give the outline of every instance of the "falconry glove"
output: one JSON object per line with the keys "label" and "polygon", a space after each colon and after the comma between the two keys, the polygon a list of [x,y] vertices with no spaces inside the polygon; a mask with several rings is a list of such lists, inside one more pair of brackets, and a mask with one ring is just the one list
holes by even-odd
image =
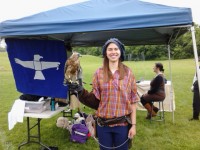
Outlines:
{"label": "falconry glove", "polygon": [[78,95],[82,93],[83,89],[83,88],[80,84],[74,83],[70,83],[72,84],[68,84],[68,89],[71,93],[73,96],[73,94]]}

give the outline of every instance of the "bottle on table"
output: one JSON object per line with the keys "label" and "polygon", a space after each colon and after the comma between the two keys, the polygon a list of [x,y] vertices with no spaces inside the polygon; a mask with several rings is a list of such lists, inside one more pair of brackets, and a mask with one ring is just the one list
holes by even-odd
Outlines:
{"label": "bottle on table", "polygon": [[55,111],[55,99],[53,98],[51,98],[51,111]]}

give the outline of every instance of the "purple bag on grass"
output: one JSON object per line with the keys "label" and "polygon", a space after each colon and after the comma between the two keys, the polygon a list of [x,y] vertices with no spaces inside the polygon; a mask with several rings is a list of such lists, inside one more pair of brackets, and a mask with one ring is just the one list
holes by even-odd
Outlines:
{"label": "purple bag on grass", "polygon": [[75,124],[72,126],[72,130],[70,138],[71,141],[81,143],[85,143],[87,139],[89,131],[87,127],[83,124]]}

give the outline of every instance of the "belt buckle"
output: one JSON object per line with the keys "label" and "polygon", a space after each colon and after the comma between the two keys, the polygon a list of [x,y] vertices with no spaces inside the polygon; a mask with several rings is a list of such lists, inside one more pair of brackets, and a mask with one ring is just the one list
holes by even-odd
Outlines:
{"label": "belt buckle", "polygon": [[101,118],[97,117],[97,122],[98,126],[103,127],[105,126],[103,124],[102,126],[99,122],[99,119]]}

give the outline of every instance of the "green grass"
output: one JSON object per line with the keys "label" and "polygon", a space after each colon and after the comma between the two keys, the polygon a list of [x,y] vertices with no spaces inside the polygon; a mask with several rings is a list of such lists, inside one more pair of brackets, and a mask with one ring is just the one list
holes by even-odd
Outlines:
{"label": "green grass", "polygon": [[[164,123],[155,122],[151,123],[145,119],[146,112],[142,111],[137,111],[137,134],[134,139],[133,150],[184,150],[200,150],[200,144],[199,140],[200,130],[200,121],[190,122],[188,120],[192,115],[192,93],[190,89],[193,78],[195,67],[194,60],[190,59],[184,60],[175,60],[171,61],[172,71],[172,79],[175,95],[176,107],[174,124],[172,121],[172,113],[168,112],[165,112],[166,118],[166,122]],[[11,68],[8,60],[7,53],[0,53],[0,100],[1,104],[0,109],[0,150],[17,150],[18,144],[26,139],[26,118],[23,123],[17,123],[13,129],[9,131],[8,129],[7,116],[15,99],[17,99],[21,93],[17,92]],[[78,144],[70,142],[68,131],[56,127],[56,119],[63,114],[59,114],[51,119],[43,119],[41,122],[41,128],[42,142],[48,145],[57,145],[60,150],[98,150],[98,144],[93,139],[89,139],[85,144]],[[83,78],[86,83],[85,88],[91,90],[89,83],[91,83],[93,74],[96,69],[102,65],[102,58],[91,56],[83,56],[81,59],[81,64],[83,68]],[[142,77],[147,80],[151,80],[154,76],[152,69],[155,61],[143,61],[139,62],[125,62],[133,71],[138,81]],[[169,67],[169,61],[159,61],[164,64],[165,70],[165,75],[169,81],[170,78]],[[21,148],[26,150],[41,149],[37,144],[31,144]],[[90,109],[86,108],[82,110],[88,113],[94,112]],[[31,119],[31,122],[35,122],[35,119]]]}

